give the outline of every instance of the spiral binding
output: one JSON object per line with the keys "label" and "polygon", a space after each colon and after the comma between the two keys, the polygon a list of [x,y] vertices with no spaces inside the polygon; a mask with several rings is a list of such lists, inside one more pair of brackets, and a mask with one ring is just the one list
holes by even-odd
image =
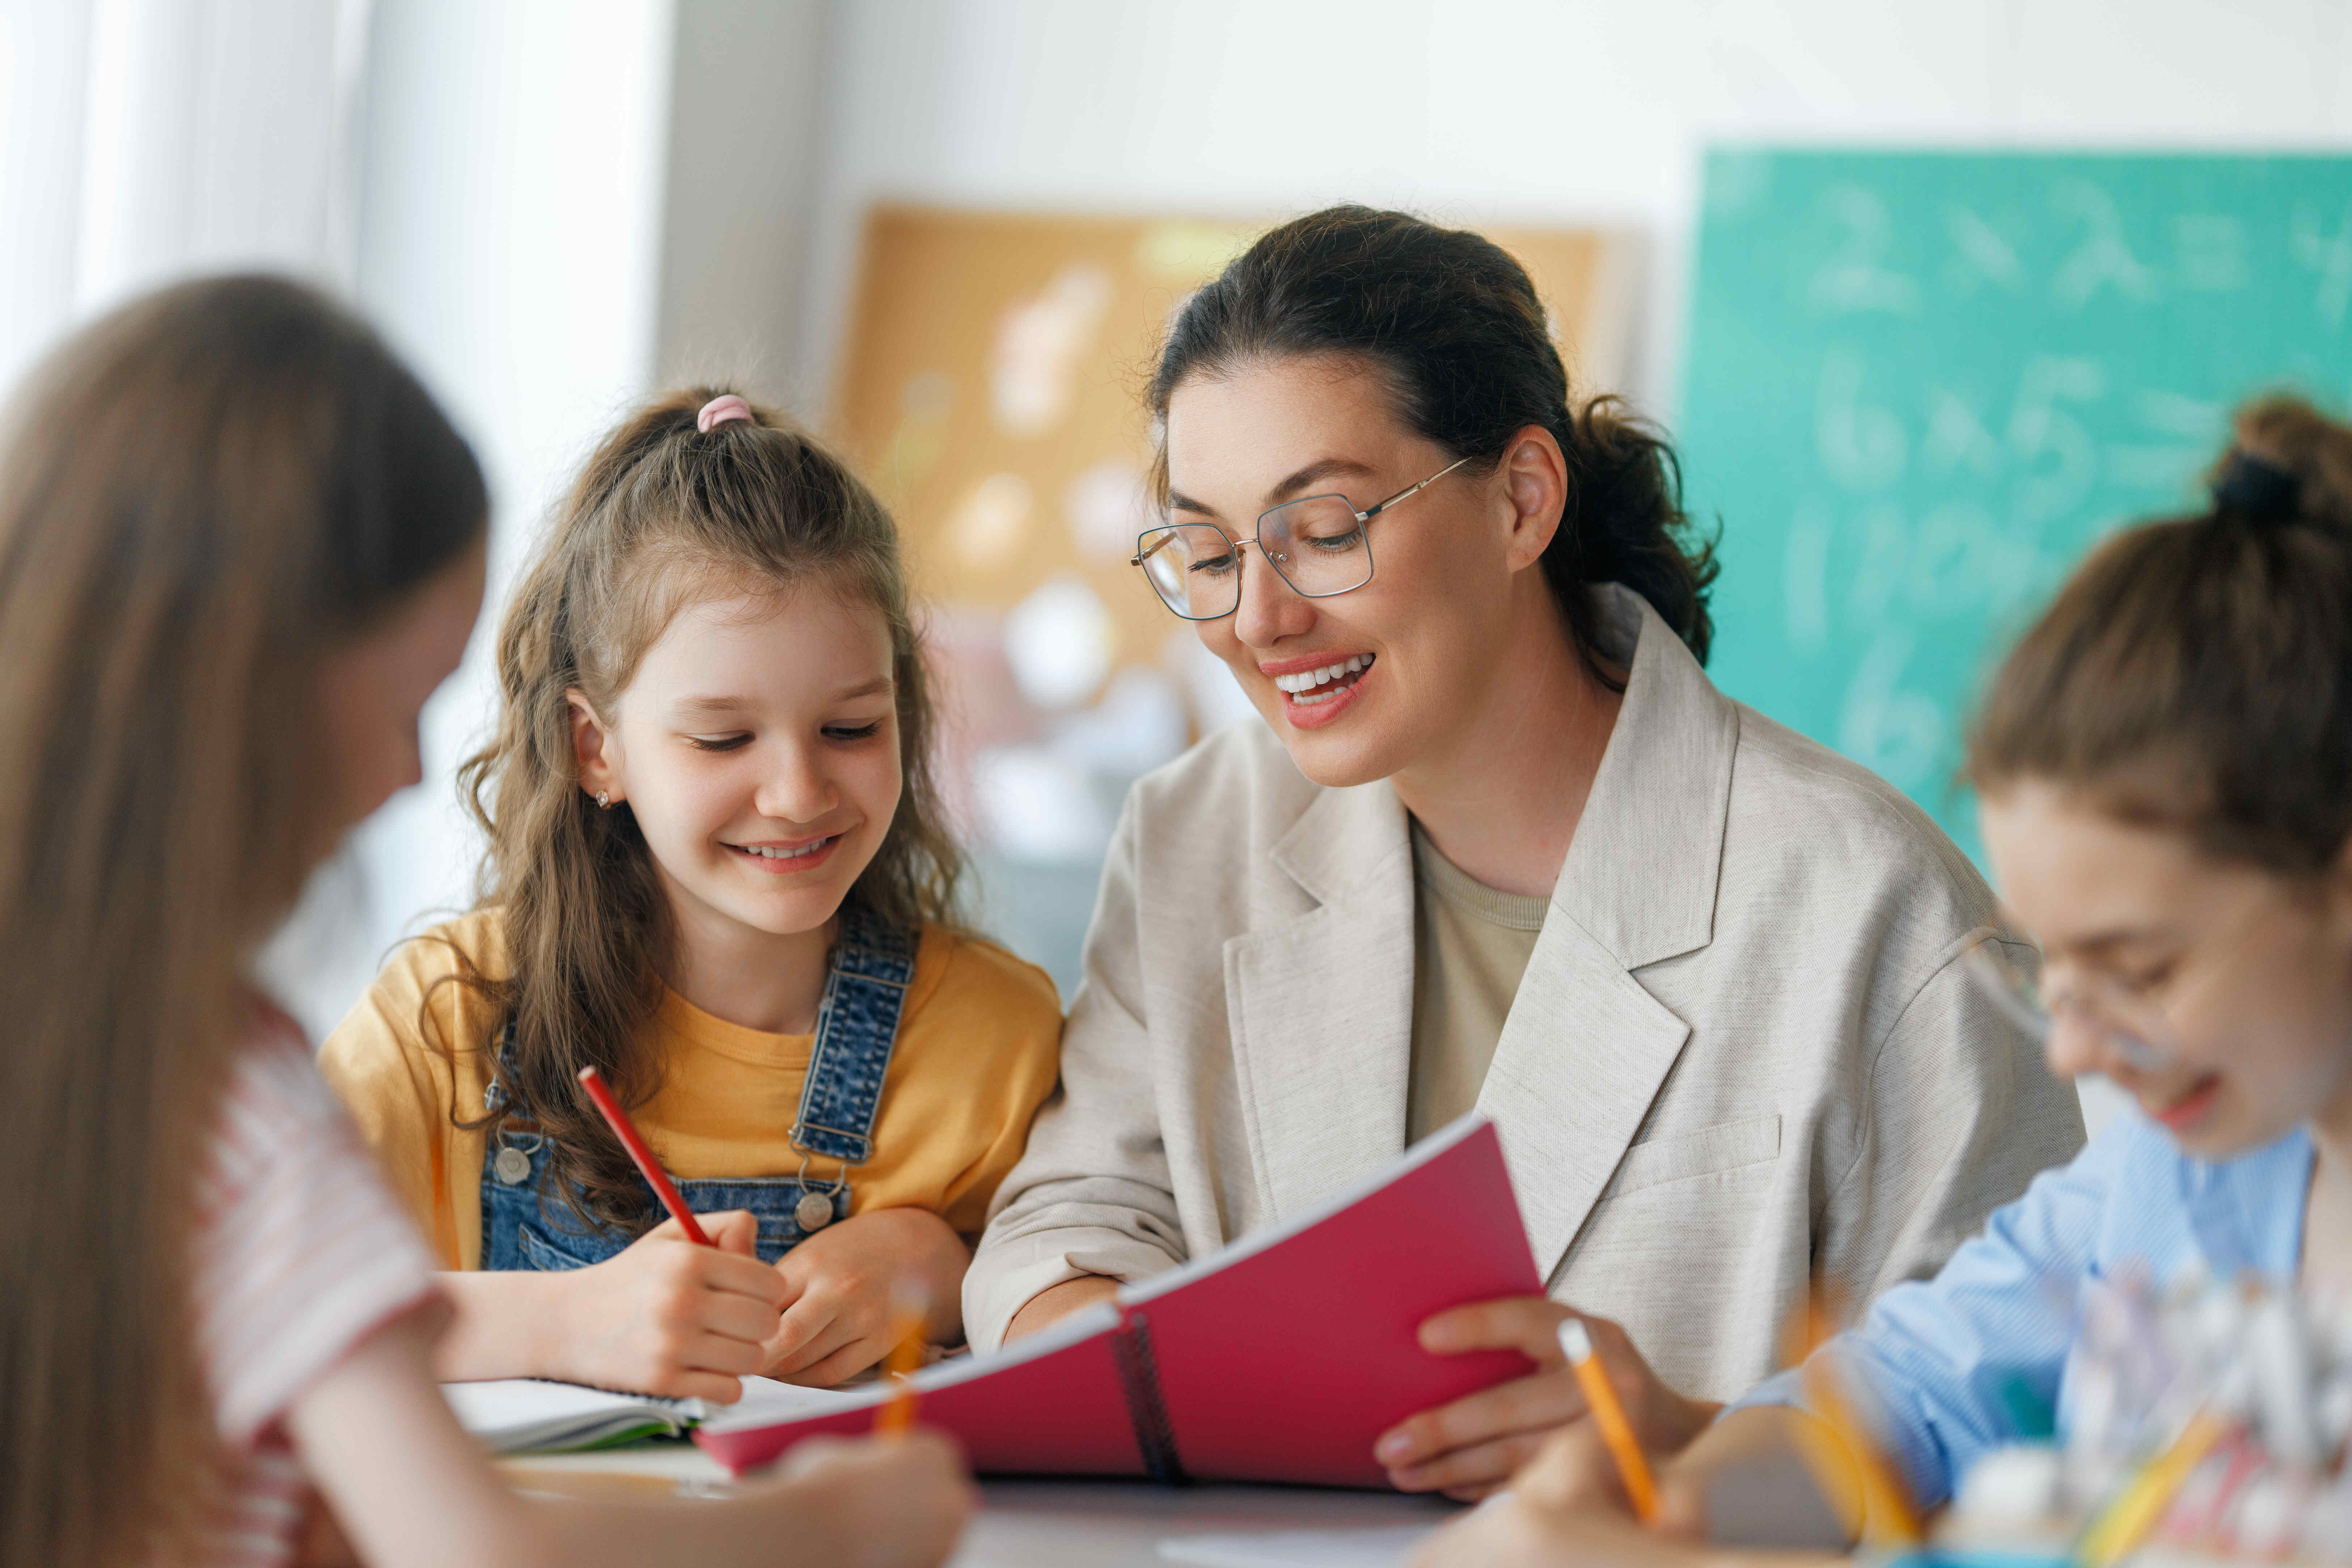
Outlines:
{"label": "spiral binding", "polygon": [[1150,1479],[1169,1485],[1187,1485],[1191,1479],[1183,1468],[1158,1374],[1148,1321],[1140,1311],[1126,1311],[1112,1339],[1113,1357],[1121,1383],[1137,1444]]}

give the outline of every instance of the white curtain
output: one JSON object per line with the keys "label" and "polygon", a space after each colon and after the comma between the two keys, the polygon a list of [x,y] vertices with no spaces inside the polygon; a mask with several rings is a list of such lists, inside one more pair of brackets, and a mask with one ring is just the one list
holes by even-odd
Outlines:
{"label": "white curtain", "polygon": [[[673,15],[671,0],[0,0],[0,386],[10,386],[61,334],[132,293],[190,274],[258,267],[302,275],[357,301],[447,405],[481,454],[493,486],[493,600],[535,518],[614,411],[645,388],[652,359]],[[424,715],[427,783],[394,799],[319,874],[262,963],[264,981],[317,1037],[341,1018],[398,938],[467,902],[478,841],[457,810],[451,773],[488,725],[494,694],[479,637],[465,668]]]}
{"label": "white curtain", "polygon": [[357,168],[370,0],[0,0],[0,379],[7,386],[68,328],[141,289],[192,273],[260,266],[292,271],[348,290],[356,274]]}

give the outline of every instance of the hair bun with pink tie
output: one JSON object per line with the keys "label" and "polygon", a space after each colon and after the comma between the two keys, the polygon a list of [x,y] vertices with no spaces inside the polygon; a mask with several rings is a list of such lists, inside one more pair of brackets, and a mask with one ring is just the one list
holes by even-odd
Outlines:
{"label": "hair bun with pink tie", "polygon": [[740,395],[729,394],[713,398],[699,410],[697,420],[698,431],[706,434],[721,425],[735,420],[756,423],[753,412],[747,401]]}

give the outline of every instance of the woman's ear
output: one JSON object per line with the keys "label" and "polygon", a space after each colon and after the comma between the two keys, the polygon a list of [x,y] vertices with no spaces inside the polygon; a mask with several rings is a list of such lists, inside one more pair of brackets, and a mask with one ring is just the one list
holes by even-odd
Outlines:
{"label": "woman's ear", "polygon": [[1570,490],[1564,456],[1553,433],[1538,426],[1529,426],[1515,435],[1501,464],[1506,490],[1514,509],[1506,558],[1509,569],[1515,574],[1538,562],[1561,525]]}
{"label": "woman's ear", "polygon": [[597,799],[600,805],[614,805],[625,798],[617,739],[580,690],[572,688],[565,692],[578,778],[583,791]]}

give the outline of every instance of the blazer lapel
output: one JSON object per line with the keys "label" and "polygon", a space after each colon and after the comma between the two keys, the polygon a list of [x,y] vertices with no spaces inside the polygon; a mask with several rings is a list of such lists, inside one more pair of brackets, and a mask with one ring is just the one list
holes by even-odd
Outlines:
{"label": "blazer lapel", "polygon": [[1550,1279],[1639,1130],[1689,1036],[1688,1026],[1649,994],[1633,972],[1708,944],[1711,935],[1738,726],[1737,710],[1714,689],[1689,652],[1648,605],[1627,590],[1606,584],[1598,592],[1608,633],[1630,668],[1625,698],[1478,1102],[1497,1124],[1539,1272]]}
{"label": "blazer lapel", "polygon": [[1555,910],[1532,954],[1478,1101],[1497,1126],[1538,1274],[1550,1278],[1632,1142],[1689,1036],[1688,1026],[1649,994],[1605,947]]}
{"label": "blazer lapel", "polygon": [[1261,1199],[1276,1220],[1294,1215],[1402,1150],[1408,1090],[1414,952],[1412,878],[1405,814],[1389,785],[1321,791],[1272,852],[1273,865],[1317,902],[1312,910],[1229,940],[1223,948],[1228,1020]]}

